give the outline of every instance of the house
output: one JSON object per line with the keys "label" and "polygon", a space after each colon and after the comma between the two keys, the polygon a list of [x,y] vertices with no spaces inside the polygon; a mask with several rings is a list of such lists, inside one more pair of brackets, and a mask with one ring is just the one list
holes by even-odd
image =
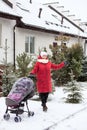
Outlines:
{"label": "house", "polygon": [[51,5],[47,6],[37,3],[32,0],[0,0],[0,58],[0,64],[4,63],[3,62],[3,58],[6,58],[7,62],[11,62],[15,67],[16,63],[16,56],[19,54],[23,52],[25,52],[30,55],[34,56],[38,56],[39,50],[42,50],[45,46],[49,54],[51,54],[49,47],[50,44],[61,44],[61,37],[65,36],[66,37],[66,41],[63,42],[68,46],[70,46],[75,43],[79,42],[83,47],[85,56],[87,55],[87,36],[83,29],[65,16],[62,13],[52,6]]}

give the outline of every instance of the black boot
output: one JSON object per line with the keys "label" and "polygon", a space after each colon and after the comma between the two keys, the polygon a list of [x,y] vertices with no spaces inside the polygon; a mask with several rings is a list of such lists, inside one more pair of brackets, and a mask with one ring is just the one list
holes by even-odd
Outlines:
{"label": "black boot", "polygon": [[48,106],[44,106],[43,108],[44,109],[42,110],[46,112],[48,108],[46,107]]}
{"label": "black boot", "polygon": [[48,96],[48,93],[40,93],[39,95],[41,99],[42,104],[41,104],[43,107],[43,111],[47,111],[48,108],[47,108],[46,104]]}
{"label": "black boot", "polygon": [[46,104],[42,104],[43,108],[43,111],[47,111],[48,108],[47,108]]}

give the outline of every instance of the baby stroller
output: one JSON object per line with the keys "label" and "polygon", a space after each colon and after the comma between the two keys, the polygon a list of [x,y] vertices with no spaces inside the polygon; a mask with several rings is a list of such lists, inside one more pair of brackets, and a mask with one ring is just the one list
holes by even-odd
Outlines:
{"label": "baby stroller", "polygon": [[[3,117],[5,120],[9,120],[10,118],[10,114],[7,112],[11,111],[9,112],[17,115],[14,117],[14,121],[16,122],[20,122],[22,120],[20,116],[18,115],[23,113],[26,112],[28,113],[28,117],[33,116],[34,114],[34,112],[30,111],[28,107],[28,102],[27,100],[34,96],[35,88],[34,83],[32,79],[32,78],[23,77],[19,79],[14,83],[14,85],[12,87],[11,91],[9,92],[8,97],[7,95],[5,102],[6,100],[6,107],[7,105],[6,111]],[[24,111],[24,105],[26,104],[27,111]]]}

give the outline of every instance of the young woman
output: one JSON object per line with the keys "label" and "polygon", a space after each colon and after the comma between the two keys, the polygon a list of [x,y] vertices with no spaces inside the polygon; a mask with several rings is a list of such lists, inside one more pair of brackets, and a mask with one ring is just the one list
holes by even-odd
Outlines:
{"label": "young woman", "polygon": [[49,93],[53,92],[52,91],[51,75],[51,71],[52,69],[57,70],[63,68],[65,66],[66,62],[62,62],[59,64],[54,64],[50,61],[48,60],[47,56],[47,52],[45,52],[43,51],[38,58],[36,63],[35,64],[33,69],[30,74],[35,74],[37,79],[37,84],[36,82],[37,90],[38,92],[42,103],[43,111],[47,111],[47,109],[48,109],[46,105]]}

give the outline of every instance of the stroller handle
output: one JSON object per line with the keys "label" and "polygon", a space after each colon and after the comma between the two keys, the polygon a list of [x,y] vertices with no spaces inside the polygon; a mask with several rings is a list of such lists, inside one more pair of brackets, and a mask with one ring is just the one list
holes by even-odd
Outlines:
{"label": "stroller handle", "polygon": [[36,78],[36,75],[32,74],[30,74],[29,73],[28,78]]}

